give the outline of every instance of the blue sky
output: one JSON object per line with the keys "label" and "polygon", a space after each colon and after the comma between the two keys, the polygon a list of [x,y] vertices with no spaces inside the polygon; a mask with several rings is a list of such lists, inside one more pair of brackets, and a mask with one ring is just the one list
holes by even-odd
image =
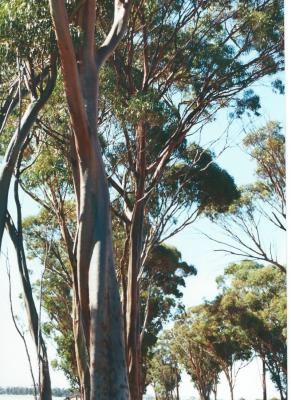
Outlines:
{"label": "blue sky", "polygon": [[[204,218],[203,218],[167,242],[176,246],[181,252],[184,260],[196,266],[198,270],[198,275],[187,280],[183,301],[187,307],[198,304],[205,299],[211,300],[217,293],[216,289],[215,278],[222,273],[226,265],[235,259],[214,251],[217,246],[198,233],[197,229],[210,233],[219,235],[217,228]],[[270,83],[267,79],[255,88],[262,98],[262,107],[260,111],[262,116],[252,121],[252,117],[246,117],[233,123],[229,131],[229,143],[232,145],[219,156],[218,163],[232,175],[238,185],[251,183],[254,178],[254,164],[241,146],[241,140],[245,130],[247,131],[254,124],[258,127],[262,126],[269,120],[276,120],[284,124],[285,118],[284,96],[275,95],[270,88]],[[11,320],[8,299],[8,282],[5,270],[5,259],[2,255],[0,273],[0,291],[1,295],[0,312],[2,322],[0,333],[0,351],[1,357],[0,380],[0,386],[19,385],[30,385],[31,381],[23,345],[16,333]],[[256,361],[240,373],[235,391],[235,397],[249,400],[261,397],[260,366]],[[4,255],[7,247],[13,278],[13,288],[15,308],[19,315],[24,311],[20,309],[18,298],[20,290],[17,274],[15,256],[12,248],[5,237],[3,251]],[[223,111],[219,113],[216,120],[205,128],[203,135],[208,140],[220,136],[227,126],[227,113]],[[285,240],[280,237],[274,237],[273,231],[266,227],[265,231],[266,239],[271,238],[281,244],[278,248],[278,256],[285,261]],[[21,194],[24,215],[30,215],[38,209],[26,196]],[[181,389],[181,395],[196,395],[193,386],[188,378],[184,376]],[[67,385],[61,373],[52,370],[52,385],[60,387]],[[229,398],[228,390],[226,382],[223,378],[219,387],[218,398]],[[269,399],[276,394],[272,384],[268,382]],[[49,344],[50,358],[55,357],[53,346]],[[214,150],[219,153],[221,145],[220,141]],[[35,264],[30,266],[39,270],[40,266]],[[30,346],[29,334],[27,335]]]}

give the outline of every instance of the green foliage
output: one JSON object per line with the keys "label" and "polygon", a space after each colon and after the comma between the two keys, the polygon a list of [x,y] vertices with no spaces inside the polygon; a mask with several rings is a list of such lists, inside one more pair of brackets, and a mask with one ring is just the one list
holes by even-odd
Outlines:
{"label": "green foliage", "polygon": [[179,290],[179,286],[185,286],[185,277],[192,275],[196,275],[197,271],[194,266],[188,264],[181,260],[183,255],[174,247],[166,244],[162,244],[155,247],[149,256],[145,268],[144,277],[149,282],[153,282],[156,286],[161,288],[165,294],[173,295],[177,298],[181,298],[182,294]]}
{"label": "green foliage", "polygon": [[174,247],[163,244],[155,247],[149,256],[145,268],[141,283],[140,297],[141,309],[141,320],[146,321],[145,330],[143,334],[142,346],[143,370],[145,387],[148,383],[148,379],[147,372],[149,368],[149,363],[153,356],[153,347],[156,343],[159,335],[163,328],[164,324],[183,311],[183,307],[179,300],[182,296],[181,287],[185,287],[185,277],[196,275],[197,271],[194,267],[181,260],[181,253]]}
{"label": "green foliage", "polygon": [[257,111],[261,108],[260,104],[260,100],[259,96],[255,95],[253,91],[254,90],[248,89],[250,90],[245,91],[242,98],[236,100],[236,108],[235,112],[237,117],[241,117],[246,111],[247,110],[253,111],[256,116],[258,116],[261,114]]}
{"label": "green foliage", "polygon": [[241,189],[242,195],[236,203],[230,206],[229,211],[234,213],[239,212],[241,207],[243,212],[243,207],[246,206],[251,210],[255,210],[257,206],[255,201],[260,200],[265,202],[266,206],[271,206],[273,212],[279,215],[278,217],[285,219],[286,215],[285,209],[286,205],[286,177],[285,154],[285,137],[281,132],[282,128],[278,122],[270,121],[266,125],[259,129],[251,132],[245,137],[243,143],[256,163],[256,176],[257,180],[254,184],[246,186]]}
{"label": "green foliage", "polygon": [[[43,264],[46,260],[46,272],[42,281],[43,299],[43,306],[50,320],[44,324],[44,333],[49,337],[54,339],[59,357],[53,362],[53,366],[62,370],[73,387],[77,387],[78,383],[72,325],[72,319],[71,266],[68,259],[67,249],[61,235],[59,224],[55,216],[49,210],[42,210],[39,214],[25,219],[23,225],[24,232],[29,258],[38,258]],[[142,346],[145,380],[149,360],[152,356],[152,349],[165,322],[169,321],[174,315],[183,309],[178,300],[183,296],[179,288],[185,286],[185,277],[196,274],[196,269],[181,260],[181,253],[175,248],[164,244],[156,247],[150,255],[146,264],[141,284],[141,320],[144,320],[147,306],[148,310],[147,322]],[[74,215],[75,211],[74,204],[68,201],[64,205],[64,211],[69,229],[74,233]],[[119,224],[114,224],[115,245],[117,245],[117,264],[121,256],[123,236],[121,233]]]}
{"label": "green foliage", "polygon": [[[43,145],[42,150],[31,167],[25,171],[25,172],[22,176],[22,180],[27,189],[40,189],[42,185],[49,187],[55,187],[65,191],[68,191],[68,183],[72,186],[71,177],[69,173],[69,167],[65,159],[64,160],[62,149],[56,149],[49,139]],[[26,161],[30,162],[29,157]]]}
{"label": "green foliage", "polygon": [[261,190],[266,197],[266,194],[272,195],[276,195],[283,198],[285,194],[285,181],[286,177],[285,158],[285,136],[281,133],[282,128],[278,122],[270,121],[262,128],[248,134],[244,140],[244,144],[257,164],[256,173],[258,180],[257,185],[261,185]]}
{"label": "green foliage", "polygon": [[214,161],[214,156],[208,151],[203,149],[197,145],[193,144],[182,148],[175,155],[175,162],[165,168],[162,178],[157,186],[148,203],[148,218],[146,226],[149,232],[155,232],[158,241],[162,241],[183,229],[184,226],[192,222],[199,216],[203,214],[211,217],[215,215],[227,212],[229,210],[230,204],[235,203],[240,196],[239,192],[232,177]]}
{"label": "green foliage", "polygon": [[[202,121],[210,120],[216,108],[233,106],[238,117],[249,110],[257,114],[260,107],[259,97],[247,87],[263,76],[275,73],[283,67],[283,1],[214,1],[198,2],[177,0],[169,2],[149,0],[143,4],[135,0],[125,40],[102,70],[100,78],[100,122],[99,133],[109,176],[116,174],[120,183],[125,175],[127,179],[125,190],[131,203],[135,201],[136,170],[128,160],[129,149],[136,155],[136,125],[143,120],[146,125],[146,166],[153,164],[170,142],[173,146],[164,174],[147,205],[145,231],[149,232],[153,225],[152,220],[162,215],[163,206],[172,202],[187,210],[196,205],[199,212],[210,214],[224,213],[234,201],[239,201],[239,193],[231,176],[217,165],[212,154],[186,139],[186,134]],[[47,262],[43,283],[43,303],[50,319],[44,326],[44,332],[55,340],[60,359],[53,364],[63,370],[73,385],[77,385],[71,313],[71,269],[65,244],[60,231],[60,222],[53,211],[57,207],[62,207],[72,238],[75,233],[75,204],[72,200],[73,186],[70,170],[72,155],[70,144],[70,126],[60,77],[55,90],[31,134],[22,165],[25,170],[20,181],[46,207],[38,215],[26,219],[23,227],[29,256]],[[47,0],[12,0],[0,3],[0,53],[1,107],[15,78],[22,74],[24,63],[33,77],[42,72],[55,47]],[[179,301],[186,276],[196,275],[196,269],[181,260],[181,255],[177,249],[159,244],[162,233],[157,231],[157,240],[146,262],[141,284],[141,315],[143,320],[149,314],[143,342],[144,368],[152,355],[152,349],[165,322],[183,309]],[[187,340],[193,334],[192,349],[209,379],[207,393],[212,389],[223,361],[229,368],[236,360],[248,360],[250,349],[240,325],[232,325],[227,314],[229,305],[227,297],[190,312]],[[262,147],[261,152],[255,150],[252,155],[260,162],[257,173],[261,181],[252,190],[264,198],[273,196],[268,174],[262,161],[267,162],[270,168],[283,168],[282,156],[283,140],[277,125],[271,125],[265,131],[248,138],[247,146]],[[162,345],[150,365],[162,396],[172,391],[180,376],[173,377],[173,360]],[[112,2],[106,0],[97,4],[98,31],[96,41],[101,42],[112,17]],[[4,133],[1,137],[0,154],[4,153],[12,133],[18,125],[19,110],[24,109],[28,99],[24,96],[21,107],[11,113]],[[117,266],[122,257],[125,236],[123,224],[119,222],[114,229]],[[83,39],[82,32],[72,23],[70,27],[76,50]],[[283,318],[284,304],[274,302],[273,307],[278,318]],[[197,377],[189,364],[189,360],[182,361],[196,383]],[[73,12],[77,2],[69,0],[66,4],[69,13]],[[112,203],[119,212],[124,205],[118,197]],[[275,81],[274,88],[282,91],[281,82]],[[258,301],[252,293],[244,301]],[[176,224],[176,214],[169,216],[171,223]],[[268,319],[269,326],[260,328],[269,329],[276,320]],[[126,140],[121,134],[125,132],[129,135]],[[150,181],[151,175],[149,171],[146,182]],[[245,204],[251,204],[245,195]],[[256,313],[251,318],[260,318]],[[179,138],[177,132],[184,133]]]}
{"label": "green foliage", "polygon": [[[243,329],[232,323],[230,316],[221,305],[221,298],[218,297],[215,301],[206,303],[189,309],[176,324],[172,335],[174,346],[178,354],[180,354],[180,361],[192,378],[203,399],[205,400],[209,399],[211,391],[215,390],[220,371],[223,371],[227,379],[232,394],[235,383],[235,378],[241,366],[237,370],[237,364],[247,363],[252,358],[252,350],[250,346],[246,335]],[[199,371],[203,371],[202,375]]]}
{"label": "green foliage", "polygon": [[249,259],[268,262],[279,268],[282,272],[286,272],[286,266],[284,260],[283,262],[276,257],[276,249],[272,237],[268,239],[265,235],[265,229],[261,229],[261,224],[264,222],[269,229],[276,229],[279,234],[285,233],[286,229],[286,178],[285,155],[285,138],[281,131],[281,127],[278,122],[270,121],[266,125],[259,129],[250,132],[244,139],[244,146],[256,164],[256,181],[252,184],[240,188],[241,196],[230,205],[224,214],[220,214],[215,212],[209,215],[213,221],[219,225],[223,230],[226,240],[224,241],[220,240],[217,242],[223,245],[221,250],[231,254]]}
{"label": "green foliage", "polygon": [[155,392],[156,398],[160,400],[175,399],[176,397],[174,393],[177,389],[178,386],[181,379],[181,372],[178,365],[177,359],[174,353],[170,351],[170,343],[165,334],[159,341],[153,358],[151,359],[149,369],[149,381],[153,384]]}
{"label": "green foliage", "polygon": [[[170,140],[174,143],[171,161],[178,155],[180,149],[186,147],[186,139],[178,140],[177,131],[185,129],[185,134],[201,122],[212,118],[218,108],[231,106],[236,111],[234,115],[240,116],[247,111],[257,113],[260,107],[259,98],[249,87],[254,82],[283,68],[283,1],[269,1],[265,2],[258,1],[234,2],[208,1],[196,4],[191,1],[176,1],[163,3],[156,1],[151,1],[139,7],[137,2],[133,1],[133,13],[136,17],[130,19],[127,35],[116,51],[114,57],[102,70],[100,78],[101,97],[100,102],[103,108],[107,110],[116,132],[113,145],[111,135],[106,141],[106,155],[108,159],[108,170],[122,176],[123,170],[132,168],[127,157],[129,147],[135,153],[136,147],[136,124],[143,119],[146,124],[146,164],[151,165],[162,152]],[[105,27],[110,18],[108,1],[99,5],[100,27]],[[125,128],[128,136],[126,146],[123,136]]]}
{"label": "green foliage", "polygon": [[159,194],[162,199],[165,196],[171,197],[172,194],[177,192],[180,188],[178,200],[186,206],[190,206],[194,203],[196,203],[200,211],[206,211],[207,214],[215,211],[219,213],[225,211],[231,203],[239,197],[239,193],[232,177],[225,170],[221,169],[213,159],[213,155],[209,152],[196,145],[192,144],[183,150],[181,156],[181,162],[177,161],[174,165],[168,168],[165,172],[165,176],[161,186]]}
{"label": "green foliage", "polygon": [[[26,218],[23,223],[24,235],[28,252],[29,258],[38,258],[46,267],[42,280],[36,283],[37,290],[40,296],[40,289],[42,296],[42,304],[46,312],[48,319],[43,325],[43,332],[49,338],[54,340],[58,355],[58,359],[52,361],[52,366],[63,371],[72,388],[78,388],[79,383],[76,364],[75,345],[73,334],[72,309],[72,276],[71,265],[69,261],[66,247],[60,232],[58,222],[53,214],[49,211],[43,209],[38,215]],[[72,225],[74,211],[70,203],[64,204],[66,217],[68,218],[68,226]]]}
{"label": "green foliage", "polygon": [[283,83],[280,79],[275,79],[272,83],[273,91],[278,93],[280,94],[284,94],[285,92],[285,87]]}
{"label": "green foliage", "polygon": [[218,283],[222,293],[220,302],[223,308],[228,314],[233,325],[238,327],[244,331],[249,341],[249,345],[253,348],[255,352],[265,359],[273,381],[279,390],[284,393],[286,391],[287,367],[287,313],[286,284],[286,276],[276,268],[272,266],[264,266],[251,261],[245,261],[238,264],[231,264],[225,270],[224,275],[218,278]]}
{"label": "green foliage", "polygon": [[200,395],[200,398],[204,400],[208,400],[212,391],[214,391],[218,382],[220,371],[221,373],[221,367],[213,355],[209,352],[204,344],[201,334],[200,326],[195,324],[191,325],[187,323],[185,319],[181,319],[175,326],[171,334],[171,348],[175,355],[176,353],[180,364],[187,372],[190,375],[193,382]]}
{"label": "green foliage", "polygon": [[33,60],[37,57],[44,60],[54,46],[51,20],[48,8],[48,2],[44,0],[12,0],[10,1],[2,1],[0,5],[0,58],[8,67],[12,64],[16,64],[16,54],[19,59]]}

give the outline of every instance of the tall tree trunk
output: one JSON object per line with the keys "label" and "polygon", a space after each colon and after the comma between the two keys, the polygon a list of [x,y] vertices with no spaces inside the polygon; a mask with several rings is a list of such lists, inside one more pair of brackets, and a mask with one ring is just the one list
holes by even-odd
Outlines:
{"label": "tall tree trunk", "polygon": [[[80,303],[77,289],[78,287],[77,266],[77,262],[74,250],[74,242],[67,225],[63,204],[58,202],[57,198],[53,189],[51,189],[51,194],[53,201],[53,208],[59,224],[61,232],[66,248],[71,267],[72,274],[71,275],[73,289],[72,314],[73,330],[75,346],[75,353],[80,387],[81,399],[89,399],[90,395],[90,377],[88,360],[89,360],[88,350],[83,329],[83,325],[80,321]],[[79,199],[80,190],[79,173],[76,156],[74,151],[75,147],[73,143],[71,155],[71,164],[75,189],[75,193],[77,193],[77,198]],[[77,215],[79,215],[79,203],[77,200]]]}
{"label": "tall tree trunk", "polygon": [[39,316],[37,312],[33,296],[29,273],[28,271],[23,241],[22,222],[22,215],[21,206],[19,198],[19,184],[20,168],[23,152],[26,146],[25,141],[20,148],[17,156],[17,160],[15,164],[15,172],[14,195],[17,219],[17,226],[15,226],[8,212],[6,215],[6,224],[8,232],[15,249],[17,257],[17,263],[21,281],[24,301],[28,322],[29,330],[35,346],[39,367],[39,380],[40,400],[51,400],[52,396],[50,374],[49,369],[49,365],[46,346],[42,336]]}
{"label": "tall tree trunk", "polygon": [[141,386],[141,354],[140,331],[139,298],[139,289],[138,276],[140,269],[143,240],[144,211],[145,203],[144,197],[146,165],[145,158],[145,123],[141,120],[136,129],[137,149],[137,153],[136,172],[137,176],[136,199],[132,215],[130,239],[128,275],[127,300],[126,328],[127,342],[127,356],[129,372],[129,383],[131,398],[137,400],[142,399]]}
{"label": "tall tree trunk", "polygon": [[[106,176],[103,166],[100,148],[96,141],[92,143],[92,150],[91,163],[86,170],[81,172],[81,196],[79,234],[77,253],[79,281],[80,285],[82,271],[88,268],[89,278],[88,292],[89,296],[90,328],[89,334],[90,340],[90,355],[91,399],[128,399],[127,384],[126,363],[123,342],[123,326],[121,316],[121,308],[118,287],[114,269],[111,224],[109,195]],[[84,281],[79,288],[79,293],[83,289]],[[92,140],[97,140],[95,135]]]}
{"label": "tall tree trunk", "polygon": [[73,291],[74,295],[73,296],[73,329],[75,348],[76,357],[78,374],[80,385],[80,391],[81,399],[90,399],[90,382],[89,359],[88,350],[85,339],[85,334],[83,329],[83,325],[80,319],[80,305],[77,292],[74,285]]}
{"label": "tall tree trunk", "polygon": [[[68,17],[64,2],[49,0],[61,60],[65,89],[74,135],[74,141],[79,171],[74,180],[79,182],[76,192],[78,207],[78,227],[76,255],[77,265],[77,284],[75,288],[75,300],[74,309],[77,314],[75,318],[76,325],[75,334],[79,335],[79,340],[75,340],[78,348],[76,352],[81,357],[78,365],[84,400],[89,400],[89,390],[91,400],[128,400],[129,396],[128,390],[127,373],[124,345],[123,324],[121,313],[121,307],[113,257],[110,205],[110,201],[106,175],[102,158],[101,147],[97,137],[98,79],[100,67],[113,51],[123,35],[129,14],[129,1],[115,0],[114,22],[106,40],[96,53],[95,44],[96,0],[91,0],[81,3],[75,19],[83,34],[83,45],[76,55],[70,32]],[[88,368],[91,382],[87,382]]]}
{"label": "tall tree trunk", "polygon": [[127,304],[126,326],[127,342],[127,356],[129,372],[129,383],[131,398],[138,400],[141,398],[141,381],[140,360],[141,356],[140,329],[139,300],[139,287],[137,278],[139,270],[141,250],[142,229],[143,221],[143,207],[137,206],[134,211],[133,215],[130,240],[130,247],[128,273]]}
{"label": "tall tree trunk", "polygon": [[[43,400],[50,400],[52,396],[48,361],[46,347],[39,329],[39,320],[34,301],[32,291],[23,244],[21,213],[20,203],[18,197],[18,183],[15,184],[15,199],[17,208],[18,228],[17,230],[9,216],[7,218],[7,208],[8,194],[13,173],[20,155],[23,145],[28,136],[29,132],[37,118],[39,112],[45,104],[53,91],[55,84],[57,72],[54,57],[52,57],[52,64],[42,77],[43,80],[48,74],[46,86],[44,91],[35,99],[30,103],[21,119],[19,126],[16,130],[10,142],[0,169],[0,249],[2,241],[5,224],[6,223],[10,237],[14,245],[17,256],[17,262],[21,280],[26,311],[28,319],[29,329],[37,352],[38,360],[40,364],[40,398]],[[15,97],[15,101],[20,99]]]}

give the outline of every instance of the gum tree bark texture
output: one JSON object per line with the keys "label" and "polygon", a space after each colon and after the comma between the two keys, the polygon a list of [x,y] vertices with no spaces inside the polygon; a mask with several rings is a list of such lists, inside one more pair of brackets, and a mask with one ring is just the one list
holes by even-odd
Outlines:
{"label": "gum tree bark texture", "polygon": [[113,259],[110,205],[110,201],[106,175],[102,158],[100,144],[97,138],[98,80],[100,68],[113,51],[122,37],[126,27],[130,9],[129,1],[115,0],[114,20],[110,32],[101,47],[95,50],[96,0],[84,0],[74,14],[74,22],[83,32],[83,47],[76,53],[69,28],[70,17],[67,12],[64,1],[56,0],[49,1],[61,62],[65,89],[74,136],[78,167],[78,177],[75,182],[78,211],[76,253],[76,271],[77,281],[74,288],[74,312],[75,316],[74,329],[79,375],[81,383],[81,394],[84,399],[105,400],[129,400],[129,393],[120,300]]}

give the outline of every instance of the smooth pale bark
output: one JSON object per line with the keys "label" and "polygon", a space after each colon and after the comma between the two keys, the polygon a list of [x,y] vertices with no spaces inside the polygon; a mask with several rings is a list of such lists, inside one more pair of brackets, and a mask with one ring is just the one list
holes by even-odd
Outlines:
{"label": "smooth pale bark", "polygon": [[50,67],[50,74],[44,92],[36,99],[30,103],[21,119],[20,126],[16,130],[10,142],[1,165],[0,168],[0,250],[4,231],[7,207],[8,196],[11,180],[14,170],[21,148],[31,129],[33,124],[36,120],[39,112],[47,101],[54,87],[56,78],[56,70],[54,65]]}
{"label": "smooth pale bark", "polygon": [[92,143],[92,148],[91,165],[81,171],[81,194],[79,232],[77,251],[78,266],[80,273],[84,270],[89,270],[89,282],[88,286],[89,294],[90,326],[89,336],[90,340],[90,377],[91,399],[128,399],[128,391],[126,367],[123,338],[123,331],[119,293],[115,273],[113,258],[111,223],[109,195],[105,173],[102,162],[101,153],[97,147],[96,135],[92,140],[96,141]]}
{"label": "smooth pale bark", "polygon": [[23,241],[21,233],[18,232],[9,216],[7,216],[6,223],[10,237],[13,243],[17,256],[17,263],[21,281],[25,307],[27,315],[29,328],[38,356],[38,360],[40,367],[40,400],[51,400],[52,398],[51,385],[49,369],[49,364],[47,356],[46,346],[42,337],[42,335],[39,329],[39,323],[40,323],[33,296],[32,291],[29,274],[27,267],[25,254],[23,246]]}
{"label": "smooth pale bark", "polygon": [[[75,17],[76,23],[84,34],[83,45],[76,55],[70,34],[68,17],[64,2],[49,0],[50,8],[55,30],[61,61],[65,89],[74,135],[73,145],[76,155],[76,163],[73,167],[77,201],[78,217],[76,256],[77,264],[77,283],[74,288],[75,293],[74,312],[74,328],[77,358],[83,398],[95,400],[128,400],[129,398],[120,300],[113,259],[110,205],[110,199],[100,146],[97,136],[98,84],[99,69],[115,48],[123,35],[129,14],[129,2],[115,0],[115,11],[113,24],[110,32],[104,43],[96,53],[95,44],[96,5],[94,0],[87,0],[82,4]],[[91,381],[88,383],[88,368]]]}

